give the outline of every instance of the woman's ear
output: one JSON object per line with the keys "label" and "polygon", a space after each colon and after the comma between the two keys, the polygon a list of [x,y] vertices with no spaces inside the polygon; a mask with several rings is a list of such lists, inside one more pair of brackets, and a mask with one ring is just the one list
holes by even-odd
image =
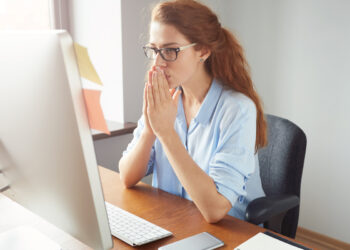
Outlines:
{"label": "woman's ear", "polygon": [[201,52],[200,55],[200,61],[205,61],[211,54],[211,53],[210,49],[204,46],[203,46],[201,50],[199,51]]}

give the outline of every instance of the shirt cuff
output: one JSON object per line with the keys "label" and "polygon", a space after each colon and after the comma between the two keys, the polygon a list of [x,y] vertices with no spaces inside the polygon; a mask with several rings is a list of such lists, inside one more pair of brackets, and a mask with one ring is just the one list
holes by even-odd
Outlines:
{"label": "shirt cuff", "polygon": [[234,206],[237,201],[238,201],[241,203],[243,202],[244,198],[242,195],[239,195],[237,194],[229,188],[224,185],[215,182],[216,187],[218,192],[222,195],[231,203],[232,207]]}

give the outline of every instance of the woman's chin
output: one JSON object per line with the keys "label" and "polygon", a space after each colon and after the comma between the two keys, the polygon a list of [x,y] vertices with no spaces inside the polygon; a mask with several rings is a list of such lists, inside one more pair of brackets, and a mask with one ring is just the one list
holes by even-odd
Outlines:
{"label": "woman's chin", "polygon": [[166,78],[168,83],[169,89],[171,89],[179,87],[179,85],[175,79],[170,76],[166,75]]}
{"label": "woman's chin", "polygon": [[177,88],[179,85],[177,84],[169,84],[169,89]]}
{"label": "woman's chin", "polygon": [[171,79],[167,78],[169,89],[170,89],[174,88],[174,84],[175,85],[172,81]]}

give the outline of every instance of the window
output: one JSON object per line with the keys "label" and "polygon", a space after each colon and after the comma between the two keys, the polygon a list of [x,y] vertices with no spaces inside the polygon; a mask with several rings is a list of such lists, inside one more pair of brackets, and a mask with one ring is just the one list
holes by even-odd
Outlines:
{"label": "window", "polygon": [[25,0],[0,0],[0,30],[23,29],[37,29],[35,30],[49,29],[51,28],[50,13],[50,0],[33,0],[29,1]]}

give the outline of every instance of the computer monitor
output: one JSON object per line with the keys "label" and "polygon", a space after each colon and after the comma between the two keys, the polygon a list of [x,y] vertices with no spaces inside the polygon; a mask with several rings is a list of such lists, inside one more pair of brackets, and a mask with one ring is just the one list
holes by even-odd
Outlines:
{"label": "computer monitor", "polygon": [[110,249],[113,244],[108,222],[91,133],[85,108],[80,77],[73,47],[72,39],[66,31],[8,31],[0,33],[0,166],[0,170],[9,183],[8,196],[15,201],[73,236],[94,249]]}

